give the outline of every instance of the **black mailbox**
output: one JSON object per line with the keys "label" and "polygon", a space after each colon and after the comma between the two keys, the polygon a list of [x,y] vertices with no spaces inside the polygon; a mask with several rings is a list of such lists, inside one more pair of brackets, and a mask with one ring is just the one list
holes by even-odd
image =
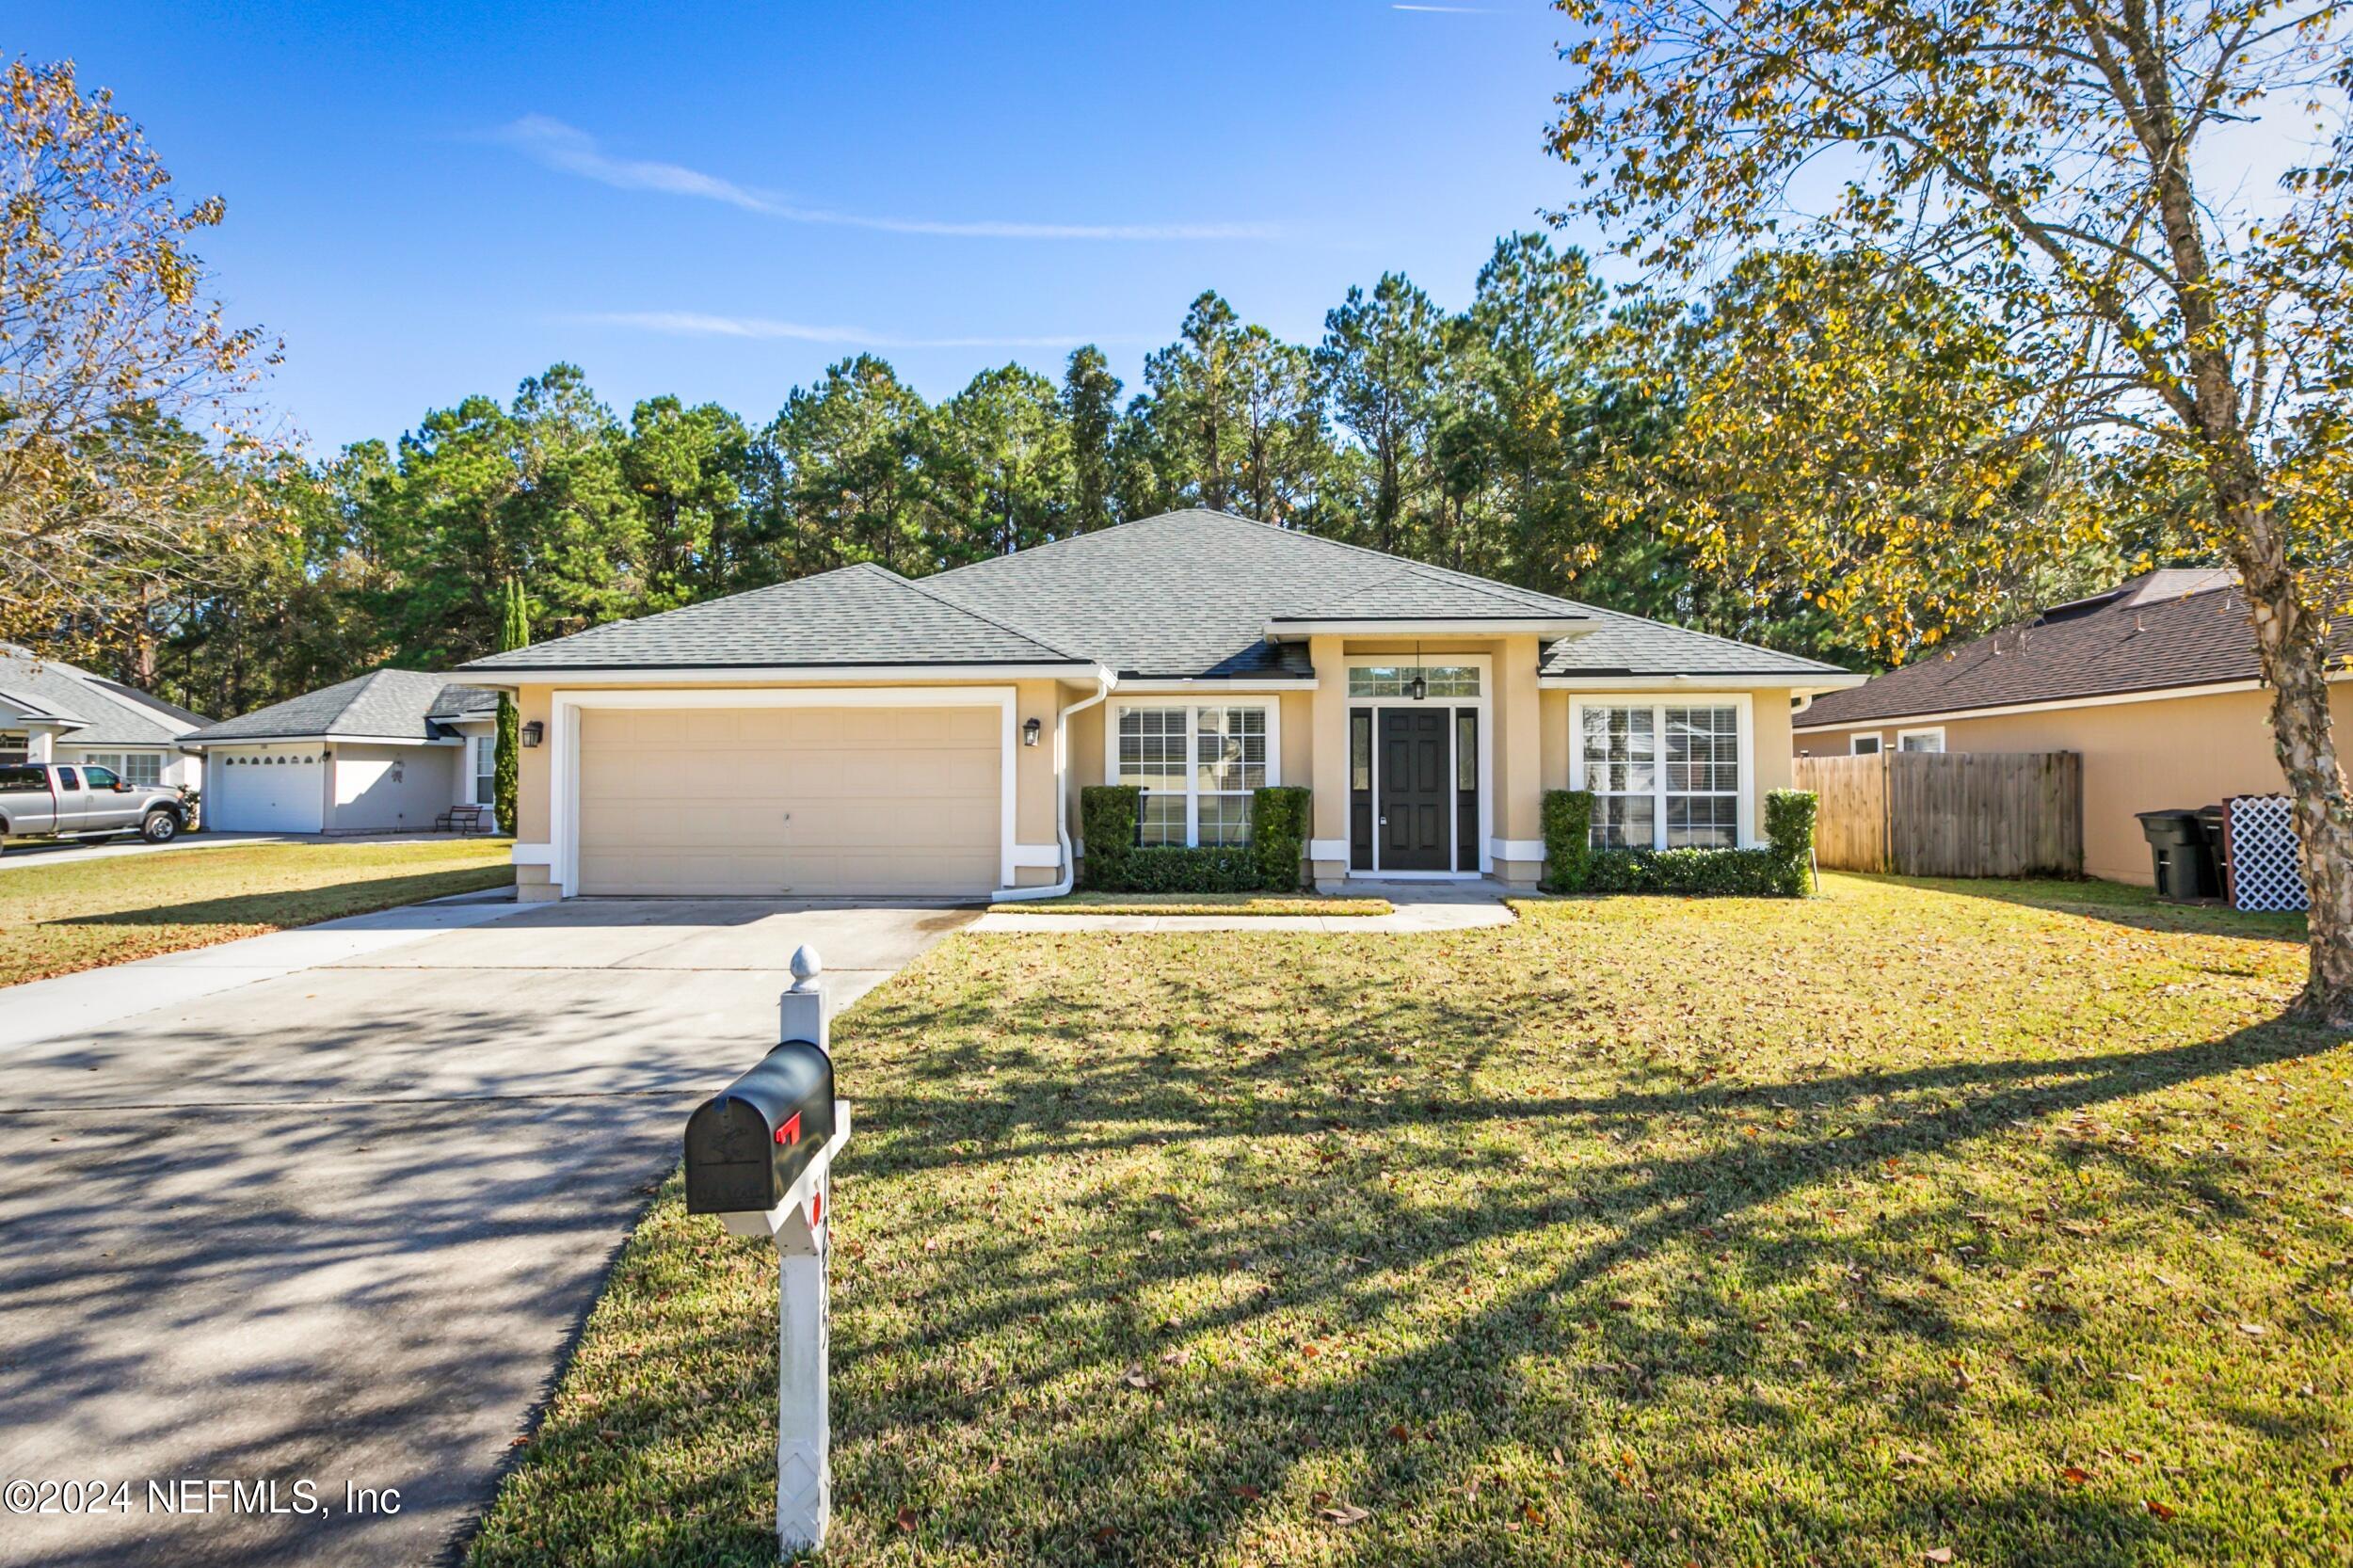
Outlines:
{"label": "black mailbox", "polygon": [[835,1133],[834,1078],[830,1055],[814,1044],[788,1040],[728,1087],[692,1113],[683,1137],[687,1207],[690,1213],[766,1212],[781,1203],[803,1172],[824,1148]]}

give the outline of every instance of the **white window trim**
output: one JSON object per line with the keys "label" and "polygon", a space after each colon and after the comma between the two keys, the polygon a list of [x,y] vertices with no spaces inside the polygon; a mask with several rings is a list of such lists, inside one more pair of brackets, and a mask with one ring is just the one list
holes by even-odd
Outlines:
{"label": "white window trim", "polygon": [[[1881,754],[1884,749],[1884,742],[1882,734],[1877,730],[1865,734],[1857,734],[1849,737],[1849,756],[1872,756]],[[1867,741],[1869,749],[1860,749]]]}
{"label": "white window trim", "polygon": [[[1016,689],[1008,685],[916,688],[869,687],[769,689],[696,688],[669,691],[559,689],[551,693],[546,745],[550,750],[550,819],[551,879],[565,898],[577,896],[579,880],[578,802],[580,713],[588,709],[655,711],[680,709],[893,707],[994,707],[1000,713],[1000,890],[1015,887],[1017,740]],[[518,844],[512,855],[514,864],[540,864],[533,846]]]}
{"label": "white window trim", "polygon": [[[1103,727],[1104,753],[1103,778],[1107,784],[1122,784],[1118,745],[1121,717],[1129,711],[1180,709],[1187,711],[1185,791],[1186,794],[1186,847],[1198,847],[1198,801],[1203,792],[1198,789],[1198,762],[1194,711],[1203,708],[1243,708],[1263,711],[1266,724],[1266,787],[1280,786],[1280,700],[1276,695],[1171,692],[1161,696],[1111,700]],[[1237,792],[1209,791],[1212,795],[1231,794]]]}
{"label": "white window trim", "polygon": [[1901,752],[1906,749],[1904,743],[1907,738],[1932,736],[1937,742],[1936,752],[1941,754],[1945,751],[1946,744],[1945,728],[1940,726],[1897,729],[1895,750]]}
{"label": "white window trim", "polygon": [[1584,692],[1571,697],[1568,734],[1570,788],[1587,790],[1583,740],[1585,711],[1594,708],[1648,707],[1658,711],[1655,719],[1658,747],[1653,848],[1666,848],[1667,822],[1664,709],[1675,707],[1733,707],[1737,709],[1737,794],[1736,842],[1739,847],[1758,847],[1754,778],[1754,726],[1752,696],[1748,692],[1678,692],[1671,694],[1647,690],[1619,693]]}
{"label": "white window trim", "polygon": [[496,736],[494,731],[488,734],[470,734],[465,737],[467,744],[462,753],[463,794],[456,804],[488,806],[495,805],[494,799],[481,798],[480,785],[485,774],[475,766],[476,749],[487,742],[492,749],[493,775],[486,776],[494,776]]}
{"label": "white window trim", "polygon": [[[1495,738],[1493,718],[1494,662],[1491,655],[1450,653],[1351,655],[1344,660],[1343,693],[1347,690],[1347,670],[1412,664],[1423,668],[1444,665],[1470,665],[1479,671],[1480,695],[1474,697],[1377,697],[1343,696],[1343,712],[1358,708],[1473,708],[1477,711],[1480,754],[1477,760],[1478,816],[1478,871],[1384,871],[1380,869],[1380,834],[1373,834],[1372,869],[1359,872],[1353,866],[1353,837],[1343,837],[1340,859],[1350,867],[1350,876],[1369,880],[1468,880],[1491,874],[1498,842],[1493,837],[1494,758]],[[1372,797],[1379,801],[1380,749],[1377,715],[1373,725]],[[1456,776],[1455,727],[1449,726],[1449,777]],[[1449,860],[1460,860],[1452,839],[1460,813],[1449,812]],[[1346,776],[1353,767],[1353,757],[1343,756],[1342,772]]]}

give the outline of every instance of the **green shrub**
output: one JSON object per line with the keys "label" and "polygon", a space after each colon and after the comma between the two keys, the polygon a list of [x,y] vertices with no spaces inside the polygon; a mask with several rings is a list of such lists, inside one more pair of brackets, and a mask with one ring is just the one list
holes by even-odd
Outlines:
{"label": "green shrub", "polygon": [[1779,868],[1778,896],[1805,897],[1809,889],[1819,799],[1811,791],[1777,790],[1767,793],[1765,815],[1766,834]]}
{"label": "green shrub", "polygon": [[1309,819],[1310,791],[1295,787],[1269,787],[1253,792],[1252,842],[1242,845],[1200,847],[1142,846],[1138,842],[1143,791],[1133,786],[1088,786],[1080,790],[1084,885],[1091,889],[1129,892],[1189,893],[1296,890],[1301,883],[1301,863]]}
{"label": "green shrub", "polygon": [[1591,824],[1595,796],[1589,791],[1554,790],[1545,792],[1542,800],[1542,824],[1545,860],[1543,887],[1548,891],[1569,893],[1585,889],[1592,862]]}
{"label": "green shrub", "polygon": [[1728,849],[1688,847],[1664,850],[1603,849],[1592,853],[1584,890],[1604,893],[1666,894],[1766,897],[1785,896],[1783,860],[1770,849]]}
{"label": "green shrub", "polygon": [[1305,787],[1273,786],[1257,789],[1253,795],[1252,837],[1259,866],[1260,888],[1271,891],[1294,891],[1303,884],[1303,861],[1310,823],[1311,792]]}
{"label": "green shrub", "polygon": [[1545,888],[1548,891],[1804,898],[1808,890],[1817,801],[1810,792],[1785,790],[1768,792],[1765,813],[1768,847],[1749,849],[1678,848],[1661,851],[1628,849],[1593,850],[1589,846],[1593,796],[1587,792],[1548,791],[1543,805],[1547,860]]}
{"label": "green shrub", "polygon": [[1255,845],[1189,847],[1153,846],[1131,849],[1121,862],[1119,882],[1108,885],[1090,880],[1090,885],[1116,891],[1139,893],[1213,893],[1256,891],[1261,888],[1262,869]]}
{"label": "green shrub", "polygon": [[1084,884],[1091,888],[1124,889],[1124,868],[1128,857],[1137,852],[1142,790],[1133,786],[1097,785],[1082,787],[1080,807]]}

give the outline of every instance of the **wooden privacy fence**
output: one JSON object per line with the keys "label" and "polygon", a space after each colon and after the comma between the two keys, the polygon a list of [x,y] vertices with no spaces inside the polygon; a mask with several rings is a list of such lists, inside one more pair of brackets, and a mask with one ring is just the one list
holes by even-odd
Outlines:
{"label": "wooden privacy fence", "polygon": [[1864,757],[1801,757],[1795,760],[1795,784],[1818,795],[1817,855],[1822,868],[1957,877],[2004,877],[2044,874],[2081,875],[2083,860],[2081,756],[2073,752],[1997,753],[1937,753],[1889,751]]}

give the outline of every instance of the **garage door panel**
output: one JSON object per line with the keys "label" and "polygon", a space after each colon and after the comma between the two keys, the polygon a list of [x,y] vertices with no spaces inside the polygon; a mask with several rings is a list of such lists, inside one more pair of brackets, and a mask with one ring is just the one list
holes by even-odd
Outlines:
{"label": "garage door panel", "polygon": [[1001,815],[1001,712],[993,708],[695,709],[672,712],[595,710],[583,714],[578,769],[579,878],[583,892],[615,894],[984,893],[997,885]]}

